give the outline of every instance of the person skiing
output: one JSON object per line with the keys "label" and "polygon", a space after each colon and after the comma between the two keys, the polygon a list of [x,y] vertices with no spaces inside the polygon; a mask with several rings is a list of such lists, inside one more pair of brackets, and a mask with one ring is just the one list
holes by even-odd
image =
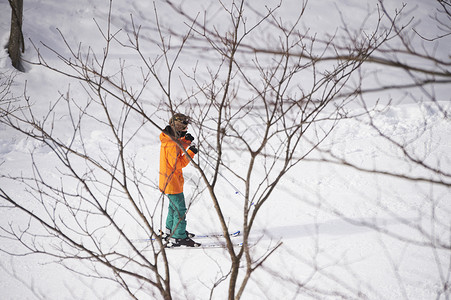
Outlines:
{"label": "person skiing", "polygon": [[166,220],[166,231],[163,236],[168,242],[167,247],[176,247],[180,246],[197,247],[201,245],[191,239],[194,235],[186,231],[186,214],[187,210],[183,191],[184,179],[182,169],[188,165],[190,160],[181,148],[182,147],[186,150],[187,154],[192,158],[197,154],[198,150],[192,142],[195,138],[187,132],[189,121],[189,117],[180,113],[175,113],[169,121],[169,123],[160,134],[160,139],[161,143],[160,154],[159,190],[168,196],[169,200],[168,212]]}

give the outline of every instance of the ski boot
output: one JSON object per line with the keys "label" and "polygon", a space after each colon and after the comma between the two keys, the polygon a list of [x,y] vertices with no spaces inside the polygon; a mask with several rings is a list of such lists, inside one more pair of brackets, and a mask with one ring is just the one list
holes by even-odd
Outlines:
{"label": "ski boot", "polygon": [[167,248],[184,247],[199,247],[202,245],[199,243],[194,241],[189,237],[181,239],[170,238],[168,243],[166,245]]}
{"label": "ski boot", "polygon": [[[160,235],[162,239],[168,242],[169,242],[169,238],[171,237],[171,229],[167,228],[166,228],[165,232],[162,232],[160,229]],[[188,238],[191,238],[195,237],[195,234],[190,232],[186,231],[186,234]]]}

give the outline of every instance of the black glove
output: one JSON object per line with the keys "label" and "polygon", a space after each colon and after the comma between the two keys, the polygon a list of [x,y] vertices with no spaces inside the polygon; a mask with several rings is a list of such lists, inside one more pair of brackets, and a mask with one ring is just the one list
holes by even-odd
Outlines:
{"label": "black glove", "polygon": [[189,133],[187,133],[186,132],[185,137],[186,140],[191,142],[194,141],[194,137]]}
{"label": "black glove", "polygon": [[193,145],[189,147],[189,151],[190,150],[195,154],[199,153],[198,152],[198,150],[195,145]]}

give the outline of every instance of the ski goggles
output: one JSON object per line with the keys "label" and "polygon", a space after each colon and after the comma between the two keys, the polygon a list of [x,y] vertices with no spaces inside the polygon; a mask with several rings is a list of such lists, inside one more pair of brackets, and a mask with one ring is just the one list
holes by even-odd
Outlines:
{"label": "ski goggles", "polygon": [[179,122],[185,125],[188,125],[189,123],[189,119],[186,117],[175,117],[174,120],[175,122]]}

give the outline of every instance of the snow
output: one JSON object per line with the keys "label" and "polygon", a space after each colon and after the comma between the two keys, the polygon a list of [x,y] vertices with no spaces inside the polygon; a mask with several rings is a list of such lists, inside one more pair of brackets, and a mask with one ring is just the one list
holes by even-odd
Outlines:
{"label": "snow", "polygon": [[[444,281],[450,284],[450,252],[422,246],[426,239],[412,224],[418,224],[437,235],[450,236],[449,216],[451,208],[449,188],[420,181],[407,181],[400,178],[366,173],[339,165],[317,161],[321,154],[314,154],[290,171],[260,212],[251,237],[253,254],[258,257],[281,242],[283,243],[254,274],[242,299],[342,299],[361,291],[373,299],[445,299],[444,295],[437,295]],[[83,277],[76,274],[87,268],[72,261],[64,268],[55,258],[37,254],[20,256],[12,256],[0,251],[0,288],[3,299],[128,299],[126,292],[110,281]],[[81,51],[86,51],[91,44],[95,53],[101,53],[102,40],[93,19],[105,26],[108,11],[104,3],[92,0],[71,1],[67,4],[53,0],[31,0],[24,3],[24,32],[26,41],[31,39],[52,64],[64,67],[41,42],[64,54],[68,51],[61,42],[60,32],[65,36],[68,44],[76,48],[82,42]],[[420,104],[404,102],[394,104],[373,117],[373,122],[382,133],[405,145],[421,160],[450,173],[451,124],[432,103]],[[342,121],[326,143],[330,151],[364,168],[376,168],[421,177],[430,176],[424,168],[414,167],[403,158],[403,153],[379,134],[364,117]],[[30,152],[34,155],[43,175],[56,183],[64,180],[49,146],[25,137],[0,123],[0,186],[37,210],[23,185],[6,180],[3,176],[32,175]],[[175,299],[209,299],[211,286],[230,270],[225,249],[167,251],[171,268]],[[28,66],[26,73],[16,75],[12,92],[18,97],[22,95],[25,84],[37,115],[44,116],[46,112],[70,87],[71,97],[80,97],[80,103],[87,101],[74,81],[38,66]],[[314,32],[331,32],[341,17],[337,14],[321,14],[325,7],[345,7],[342,19],[355,18],[350,24],[360,27],[369,9],[376,9],[371,1],[345,0],[311,1],[307,12],[311,19],[306,19],[304,25]],[[149,127],[139,133],[132,146],[135,162],[145,175],[148,184],[145,202],[162,200],[155,186],[157,181],[159,144],[157,128]],[[224,169],[219,179],[224,212],[231,229],[240,229],[243,200],[240,183]],[[112,32],[122,28],[121,36],[130,31],[130,13],[140,22],[154,12],[151,2],[126,0],[113,3]],[[201,233],[219,231],[212,203],[206,193],[192,201],[188,218],[188,230]],[[114,151],[114,140],[104,127],[91,119],[83,128],[85,149],[96,152],[99,159]],[[128,50],[120,49],[112,54],[112,64],[118,65],[125,58],[130,64],[126,74],[140,83],[139,62]],[[22,213],[1,206],[2,214],[1,226],[24,229],[30,220]],[[65,128],[71,124],[64,101],[59,101],[56,111],[64,113],[55,119],[55,134],[63,140],[71,138]],[[0,0],[0,42],[5,45],[8,36],[10,11],[8,1]],[[190,166],[185,169],[185,196],[194,193],[200,175]],[[22,254],[23,248],[0,233],[1,249]],[[226,157],[232,169],[239,169],[247,154],[230,152]],[[407,1],[412,7],[419,6],[420,18],[426,25],[428,4],[424,1]],[[3,46],[0,50],[0,72],[11,72],[12,68]],[[440,106],[450,112],[449,86],[438,94]],[[140,225],[131,225],[125,213],[122,222],[123,228],[134,238]],[[201,0],[194,5],[184,5],[193,12],[213,4]],[[289,16],[299,5],[289,0],[281,13]],[[222,299],[228,283],[222,283],[213,294],[213,299]],[[37,54],[29,41],[24,56],[32,61]],[[220,12],[208,17],[220,26]],[[139,299],[160,299],[143,293],[138,294]],[[182,59],[185,67],[192,68],[188,55]],[[155,116],[161,124],[167,115],[158,112]],[[148,100],[154,97],[154,92],[149,89],[144,92]],[[164,18],[164,23],[179,28],[170,18]],[[435,33],[429,26],[424,26],[424,33]],[[440,220],[439,224],[432,223],[431,214]],[[392,1],[387,9],[392,9],[396,1]],[[149,30],[144,23],[143,31]]]}

